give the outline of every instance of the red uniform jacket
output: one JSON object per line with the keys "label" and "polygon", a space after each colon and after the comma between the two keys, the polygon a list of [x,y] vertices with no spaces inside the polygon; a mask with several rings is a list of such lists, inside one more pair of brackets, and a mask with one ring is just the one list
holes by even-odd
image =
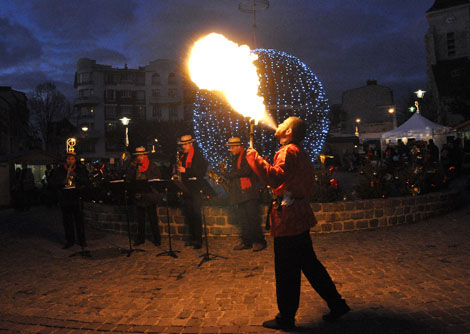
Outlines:
{"label": "red uniform jacket", "polygon": [[281,147],[274,157],[274,163],[272,166],[255,151],[247,154],[247,160],[250,166],[260,179],[264,183],[268,185],[272,188],[275,195],[282,197],[286,191],[289,191],[294,199],[293,204],[286,206],[282,206],[278,209],[273,207],[270,218],[271,229],[271,233],[274,237],[285,236],[292,236],[300,234],[308,230],[317,223],[316,219],[310,206],[309,201],[313,191],[314,173],[313,165],[310,160],[306,152],[295,144],[288,144]]}

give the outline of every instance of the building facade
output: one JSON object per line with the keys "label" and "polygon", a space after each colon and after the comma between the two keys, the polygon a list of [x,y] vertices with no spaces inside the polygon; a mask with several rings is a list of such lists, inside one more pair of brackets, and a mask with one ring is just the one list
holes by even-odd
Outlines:
{"label": "building facade", "polygon": [[[380,133],[388,131],[396,127],[396,107],[394,103],[393,92],[390,88],[384,86],[378,85],[376,80],[368,80],[365,86],[345,91],[342,96],[341,112],[344,117],[341,122],[342,124],[341,128],[343,133],[354,133],[358,132],[362,137],[378,138]],[[395,112],[389,113],[390,109]]]}
{"label": "building facade", "polygon": [[114,68],[109,65],[96,64],[96,60],[83,58],[78,61],[74,84],[77,91],[77,96],[73,103],[78,115],[77,129],[88,129],[81,135],[80,150],[86,158],[108,158],[117,157],[123,149],[125,141],[124,131],[120,119],[124,117],[130,118],[131,122],[142,121],[175,121],[184,119],[184,105],[182,76],[179,64],[171,60],[161,59],[150,62],[147,66],[131,69],[126,66],[122,68]]}
{"label": "building facade", "polygon": [[11,87],[0,86],[0,155],[14,154],[24,152],[29,149],[29,141],[30,137],[29,128],[29,110],[27,106],[27,98],[25,93],[11,89]]}
{"label": "building facade", "polygon": [[470,117],[470,2],[466,0],[435,0],[433,6],[425,13],[429,26],[425,39],[426,45],[427,69],[428,85],[435,103],[438,107],[438,122],[450,125],[455,125]]}

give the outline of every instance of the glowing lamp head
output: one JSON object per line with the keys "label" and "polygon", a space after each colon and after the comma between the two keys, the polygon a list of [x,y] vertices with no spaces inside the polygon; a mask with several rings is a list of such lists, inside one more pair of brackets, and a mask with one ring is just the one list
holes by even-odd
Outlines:
{"label": "glowing lamp head", "polygon": [[358,117],[355,121],[356,123],[360,123],[361,121],[360,117],[359,119]]}
{"label": "glowing lamp head", "polygon": [[86,126],[82,126],[81,130],[84,132],[87,132],[88,131],[88,127]]}
{"label": "glowing lamp head", "polygon": [[395,108],[392,107],[388,109],[388,113],[391,114],[395,113]]}
{"label": "glowing lamp head", "polygon": [[418,98],[423,98],[425,93],[427,92],[425,91],[424,91],[420,89],[419,90],[414,92]]}
{"label": "glowing lamp head", "polygon": [[124,117],[120,119],[120,120],[124,126],[127,126],[129,123],[131,119],[127,118],[128,117]]}

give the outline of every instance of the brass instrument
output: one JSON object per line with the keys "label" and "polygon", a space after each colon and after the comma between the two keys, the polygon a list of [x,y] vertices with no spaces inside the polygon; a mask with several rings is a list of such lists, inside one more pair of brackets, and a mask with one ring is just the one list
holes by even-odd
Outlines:
{"label": "brass instrument", "polygon": [[225,179],[221,176],[213,169],[209,169],[207,173],[208,173],[209,180],[210,179],[216,182],[217,185],[221,185],[224,189],[226,193],[230,195],[230,188],[229,181]]}
{"label": "brass instrument", "polygon": [[182,179],[181,172],[179,172],[178,167],[182,166],[181,165],[180,154],[181,154],[180,150],[177,150],[176,157],[175,169],[175,173],[172,177],[171,179],[173,180],[182,181]]}
{"label": "brass instrument", "polygon": [[63,187],[67,189],[71,189],[75,188],[75,180],[74,175],[71,175],[72,169],[72,165],[68,167],[67,172],[65,183],[65,187]]}

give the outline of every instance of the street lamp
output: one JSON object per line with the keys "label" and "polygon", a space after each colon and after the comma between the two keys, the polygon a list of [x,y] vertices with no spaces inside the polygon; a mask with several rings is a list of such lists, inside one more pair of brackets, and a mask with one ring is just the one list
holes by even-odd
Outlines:
{"label": "street lamp", "polygon": [[391,107],[388,109],[388,113],[392,116],[393,128],[396,128],[397,126],[396,109],[394,107]]}
{"label": "street lamp", "polygon": [[[425,91],[424,91],[420,89],[416,91],[415,90],[414,95],[415,93],[418,99],[422,99],[423,98],[425,93],[427,92]],[[418,100],[415,101],[416,111],[418,113],[420,113],[419,102]]]}
{"label": "street lamp", "polygon": [[355,129],[355,136],[359,138],[359,129],[358,127],[360,122],[361,122],[360,118],[358,118],[354,121],[356,122]]}
{"label": "street lamp", "polygon": [[158,142],[158,138],[154,138],[154,140],[155,144],[152,144],[152,153],[155,153],[156,152],[155,147],[156,144],[157,146]]}
{"label": "street lamp", "polygon": [[84,132],[87,132],[89,128],[86,126],[82,126],[81,130]]}
{"label": "street lamp", "polygon": [[124,117],[120,119],[120,120],[125,127],[125,132],[126,136],[125,141],[126,151],[129,145],[128,132],[128,126],[131,119],[127,118],[128,117]]}

